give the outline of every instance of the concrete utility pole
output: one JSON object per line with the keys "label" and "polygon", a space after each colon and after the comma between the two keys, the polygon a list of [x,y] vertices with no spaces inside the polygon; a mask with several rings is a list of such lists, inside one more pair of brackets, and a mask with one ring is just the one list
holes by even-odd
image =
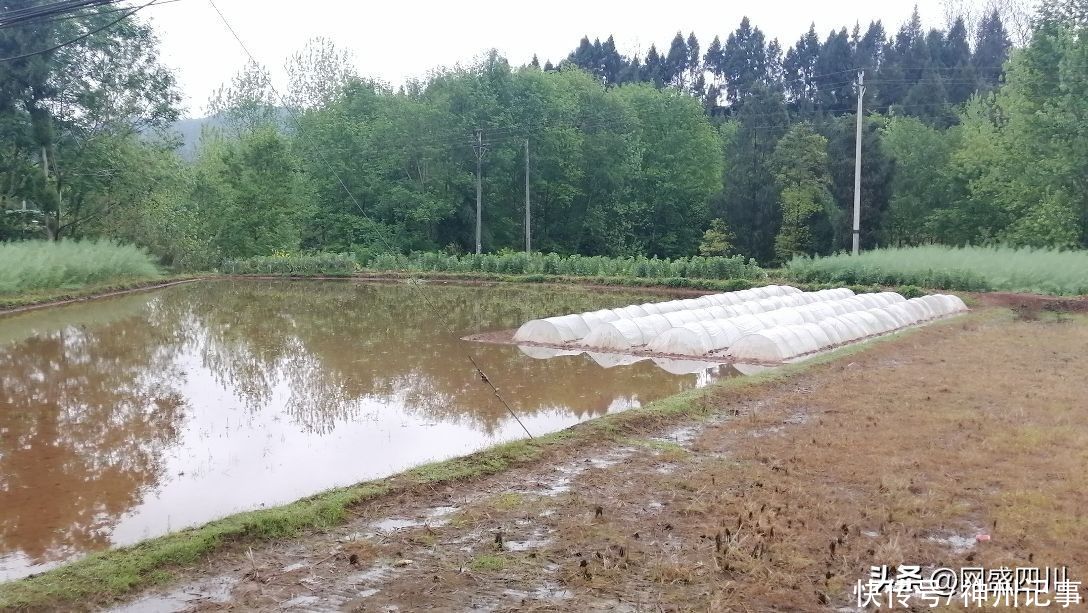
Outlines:
{"label": "concrete utility pole", "polygon": [[474,146],[474,150],[477,158],[476,181],[476,216],[475,239],[475,254],[482,254],[482,243],[481,239],[482,223],[482,159],[484,151],[484,147],[482,137],[482,130],[478,128],[475,131],[476,141]]}
{"label": "concrete utility pole", "polygon": [[860,251],[860,223],[861,201],[862,134],[863,128],[863,102],[864,88],[863,84],[864,70],[858,70],[858,93],[856,123],[855,177],[852,239],[852,253],[856,256]]}
{"label": "concrete utility pole", "polygon": [[531,253],[531,225],[530,202],[529,167],[529,139],[526,137],[525,144],[525,247],[526,253]]}

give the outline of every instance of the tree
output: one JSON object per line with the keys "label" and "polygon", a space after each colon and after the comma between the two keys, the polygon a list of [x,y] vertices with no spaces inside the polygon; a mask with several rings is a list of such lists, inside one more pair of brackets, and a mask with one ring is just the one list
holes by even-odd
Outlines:
{"label": "tree", "polygon": [[601,47],[601,56],[600,60],[601,64],[602,74],[606,84],[611,85],[617,85],[621,83],[624,70],[626,63],[625,58],[618,52],[612,35],[611,34]]}
{"label": "tree", "polygon": [[352,64],[352,55],[349,51],[338,48],[334,42],[322,37],[316,37],[309,40],[301,51],[291,56],[285,66],[289,83],[287,98],[288,105],[294,109],[312,109],[331,103],[346,85],[358,79],[358,75]]}
{"label": "tree", "polygon": [[737,30],[730,34],[722,51],[722,70],[726,83],[726,96],[729,101],[735,103],[747,97],[756,85],[765,81],[767,59],[764,35],[758,27],[753,28],[748,18],[744,16]]}
{"label": "tree", "polygon": [[723,219],[718,218],[711,220],[710,226],[704,233],[699,245],[699,255],[706,257],[723,256],[729,255],[734,238]]}
{"label": "tree", "polygon": [[664,60],[662,78],[665,83],[682,90],[687,87],[689,72],[690,53],[682,33],[678,31],[671,42],[669,50]]}
{"label": "tree", "polygon": [[827,247],[818,243],[816,226],[827,223],[827,212],[835,206],[830,191],[830,178],[827,166],[827,140],[815,132],[809,124],[799,123],[790,128],[776,145],[771,161],[771,165],[776,185],[780,191],[781,223],[774,241],[774,253],[778,262],[786,262],[796,255],[808,255],[824,251]]}
{"label": "tree", "polygon": [[1005,29],[998,11],[994,9],[980,21],[977,35],[974,55],[972,59],[973,67],[979,78],[982,86],[986,88],[992,88],[998,86],[1004,63],[1008,57],[1011,46],[1011,42]]}
{"label": "tree", "polygon": [[207,216],[214,246],[224,255],[234,257],[268,255],[281,250],[293,251],[299,247],[303,222],[310,213],[310,191],[289,152],[288,143],[273,127],[266,126],[248,133],[237,142],[222,142],[205,150],[205,163],[210,171],[204,178],[208,185],[215,185],[215,200],[203,202],[202,215]]}
{"label": "tree", "polygon": [[944,46],[940,53],[940,65],[948,83],[946,87],[949,101],[954,104],[961,105],[967,101],[975,92],[977,88],[977,77],[972,61],[972,54],[968,40],[968,35],[965,22],[962,17],[958,17],[954,22],[947,35]]}
{"label": "tree", "polygon": [[813,78],[816,89],[816,101],[820,107],[834,113],[840,113],[851,108],[856,95],[854,88],[854,70],[857,64],[854,58],[847,31],[843,28],[837,32],[831,32],[824,44],[820,47],[814,70],[817,76]]}
{"label": "tree", "polygon": [[724,218],[736,234],[736,252],[765,263],[774,259],[774,238],[777,233],[781,219],[779,196],[769,162],[779,138],[788,128],[789,118],[781,97],[762,85],[757,85],[747,100],[741,105],[731,122],[723,126],[722,133],[725,169],[722,191],[711,210],[712,216]]}
{"label": "tree", "polygon": [[[819,236],[822,245],[827,245],[832,251],[851,248],[855,173],[856,129],[856,115],[843,115],[818,124],[817,128],[827,139],[828,163],[831,179],[831,190],[835,205],[828,214],[831,236]],[[861,209],[860,242],[864,249],[876,248],[883,239],[887,208],[892,191],[894,164],[885,151],[880,131],[881,121],[879,117],[866,117],[863,122],[862,136],[863,164],[861,179]]]}
{"label": "tree", "polygon": [[816,102],[816,86],[815,82],[816,68],[820,53],[820,44],[813,23],[807,33],[800,38],[796,44],[787,51],[783,62],[784,82],[789,100],[803,107],[811,108]]}
{"label": "tree", "polygon": [[665,79],[666,69],[665,64],[666,60],[659,54],[654,45],[651,45],[643,64],[640,80],[652,83],[656,87],[661,88],[665,83]]}
{"label": "tree", "polygon": [[[177,116],[178,96],[171,73],[158,62],[158,42],[150,26],[130,16],[107,28],[117,17],[108,8],[92,8],[80,15],[61,20],[28,22],[0,29],[0,56],[14,59],[0,63],[0,129],[6,142],[0,157],[0,191],[8,209],[8,203],[41,211],[45,235],[54,239],[80,235],[87,222],[109,216],[121,207],[139,203],[118,203],[107,193],[92,190],[109,189],[109,181],[84,180],[124,174],[132,168],[115,166],[103,145],[108,142],[137,147],[142,133],[164,133]],[[37,1],[21,3],[29,5],[45,4]]]}
{"label": "tree", "polygon": [[705,227],[709,217],[709,199],[717,189],[722,177],[722,164],[718,138],[705,116],[699,103],[691,97],[675,91],[658,92],[646,86],[630,86],[617,89],[616,94],[633,112],[638,119],[641,147],[641,166],[634,180],[635,192],[645,206],[646,214],[641,220],[636,232],[645,237],[647,253],[664,257],[688,256],[696,251],[701,235],[699,228]]}
{"label": "tree", "polygon": [[932,241],[937,238],[928,231],[928,220],[934,211],[949,207],[953,202],[952,189],[947,174],[952,153],[956,146],[955,134],[929,126],[917,118],[897,117],[888,120],[882,131],[882,142],[894,164],[895,169],[884,232],[886,240],[893,245],[916,245]]}
{"label": "tree", "polygon": [[[280,126],[285,113],[272,86],[270,73],[266,68],[253,62],[248,62],[245,67],[234,76],[230,85],[222,85],[214,92],[207,105],[208,114],[219,117],[225,130],[232,136],[236,138],[268,126]],[[310,95],[299,91],[299,97]],[[302,76],[296,76],[295,81],[301,81]]]}

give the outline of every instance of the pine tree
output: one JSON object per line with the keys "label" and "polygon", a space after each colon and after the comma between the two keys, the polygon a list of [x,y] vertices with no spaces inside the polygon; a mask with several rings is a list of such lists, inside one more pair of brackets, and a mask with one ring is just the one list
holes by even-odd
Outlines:
{"label": "pine tree", "polygon": [[779,139],[788,127],[788,115],[781,96],[758,83],[737,111],[729,127],[725,149],[725,167],[724,186],[720,201],[714,202],[713,217],[724,217],[736,235],[736,252],[763,262],[772,261],[774,254],[774,239],[781,219],[777,189],[768,163]]}
{"label": "pine tree", "polygon": [[995,9],[983,18],[979,24],[974,55],[972,61],[975,70],[979,78],[981,87],[986,88],[994,88],[999,84],[1003,65],[1008,58],[1011,47],[1011,42],[997,10]]}
{"label": "pine tree", "polygon": [[671,42],[669,51],[665,58],[662,76],[664,82],[683,90],[686,85],[690,53],[682,33],[678,31]]}
{"label": "pine tree", "polygon": [[640,80],[652,83],[656,87],[661,88],[664,84],[664,60],[657,51],[655,45],[651,45],[650,49],[647,54],[642,68]]}
{"label": "pine tree", "polygon": [[694,96],[701,99],[703,97],[705,89],[705,72],[700,54],[700,46],[694,32],[690,32],[687,39],[686,44],[688,52],[687,63],[687,77],[688,91]]}
{"label": "pine tree", "polygon": [[593,46],[587,35],[581,39],[577,48],[568,56],[567,61],[575,65],[592,74],[597,74],[597,61]]}
{"label": "pine tree", "polygon": [[820,107],[831,112],[841,112],[852,108],[851,101],[855,99],[854,84],[854,69],[856,65],[846,29],[844,28],[837,32],[830,33],[825,43],[821,46],[815,67],[816,75],[814,79],[817,91],[817,102]]}
{"label": "pine tree", "polygon": [[773,91],[777,92],[781,92],[783,87],[783,54],[781,46],[777,38],[768,43],[766,54],[766,66],[764,84]]}
{"label": "pine tree", "polygon": [[946,79],[946,86],[949,102],[957,105],[966,102],[975,91],[977,86],[975,82],[976,77],[972,61],[972,56],[965,23],[962,17],[957,17],[949,30],[945,39],[945,43],[940,56],[940,64]]}
{"label": "pine tree", "polygon": [[755,85],[765,81],[767,60],[764,35],[758,27],[753,28],[748,18],[744,16],[738,29],[728,36],[723,52],[723,62],[727,99],[731,102],[735,103],[747,97]]}
{"label": "pine tree", "polygon": [[607,85],[618,85],[621,81],[621,74],[625,66],[625,62],[623,56],[618,53],[613,36],[609,34],[609,37],[601,47],[601,62],[602,74]]}
{"label": "pine tree", "polygon": [[816,92],[814,78],[816,74],[815,68],[820,54],[820,43],[815,30],[815,25],[811,24],[807,33],[800,38],[796,44],[787,51],[783,64],[786,90],[789,100],[803,107],[810,107],[815,105],[815,98]]}

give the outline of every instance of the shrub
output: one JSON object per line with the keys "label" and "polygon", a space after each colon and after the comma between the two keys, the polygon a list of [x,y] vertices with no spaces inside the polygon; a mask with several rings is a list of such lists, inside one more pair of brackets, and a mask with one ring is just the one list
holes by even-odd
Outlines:
{"label": "shrub", "polygon": [[753,261],[737,256],[679,258],[674,260],[644,257],[564,256],[553,253],[504,252],[493,254],[452,255],[447,253],[417,252],[406,256],[391,254],[368,256],[365,261],[360,259],[359,263],[369,269],[377,271],[474,273],[479,272],[509,275],[544,275],[586,277],[613,277],[655,279],[763,279],[767,274]]}
{"label": "shrub", "polygon": [[257,274],[280,275],[316,275],[339,276],[350,275],[358,269],[354,255],[327,253],[302,254],[279,253],[271,256],[259,256],[241,259],[228,259],[223,262],[220,269],[223,273],[248,275]]}

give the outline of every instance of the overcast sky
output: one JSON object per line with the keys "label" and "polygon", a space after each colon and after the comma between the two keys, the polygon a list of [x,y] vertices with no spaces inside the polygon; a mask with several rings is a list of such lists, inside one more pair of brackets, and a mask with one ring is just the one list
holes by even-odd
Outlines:
{"label": "overcast sky", "polygon": [[[284,60],[314,36],[325,36],[353,53],[359,73],[397,85],[412,77],[424,77],[433,67],[467,63],[489,48],[496,48],[516,66],[529,61],[534,53],[544,60],[559,61],[576,46],[582,35],[604,39],[612,33],[622,54],[638,52],[641,57],[653,42],[665,49],[677,31],[695,32],[704,51],[715,34],[725,39],[745,14],[771,38],[778,37],[785,50],[814,22],[822,39],[834,28],[881,19],[890,33],[910,16],[914,0],[764,0],[748,3],[719,0],[711,2],[552,0],[532,4],[489,0],[475,3],[421,0],[372,2],[337,0],[214,0],[257,59],[272,70],[276,82],[282,82]],[[164,63],[175,69],[190,117],[203,115],[210,94],[245,65],[245,55],[206,0],[181,0],[145,10],[161,36]],[[945,26],[945,0],[917,0],[926,26]]]}

